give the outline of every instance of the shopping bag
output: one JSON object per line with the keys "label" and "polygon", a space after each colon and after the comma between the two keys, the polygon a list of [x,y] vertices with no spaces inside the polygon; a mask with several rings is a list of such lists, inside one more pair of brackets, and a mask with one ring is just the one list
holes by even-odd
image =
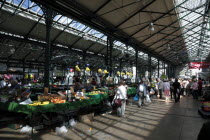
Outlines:
{"label": "shopping bag", "polygon": [[153,95],[155,92],[152,88],[150,91],[150,95]]}
{"label": "shopping bag", "polygon": [[133,98],[134,101],[138,101],[139,99],[139,95],[137,93]]}
{"label": "shopping bag", "polygon": [[148,94],[146,96],[146,100],[147,102],[151,102],[151,100]]}

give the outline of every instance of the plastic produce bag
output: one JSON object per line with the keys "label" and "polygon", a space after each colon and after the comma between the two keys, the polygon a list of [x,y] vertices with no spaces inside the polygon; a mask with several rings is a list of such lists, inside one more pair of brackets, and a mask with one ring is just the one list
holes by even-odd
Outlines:
{"label": "plastic produce bag", "polygon": [[151,102],[151,100],[148,94],[146,96],[146,100],[147,102]]}
{"label": "plastic produce bag", "polygon": [[139,95],[137,93],[133,98],[134,101],[138,101],[139,99]]}
{"label": "plastic produce bag", "polygon": [[150,91],[150,95],[154,94],[155,92],[152,88]]}
{"label": "plastic produce bag", "polygon": [[19,103],[20,104],[26,105],[27,104],[32,104],[33,103],[29,97],[28,99],[24,101]]}
{"label": "plastic produce bag", "polygon": [[21,128],[20,132],[23,133],[31,133],[32,129],[33,128],[27,125],[26,126]]}
{"label": "plastic produce bag", "polygon": [[122,111],[121,107],[118,107],[117,110],[117,116],[122,116]]}
{"label": "plastic produce bag", "polygon": [[70,126],[72,126],[76,125],[77,122],[73,119],[70,119],[69,122]]}
{"label": "plastic produce bag", "polygon": [[55,130],[57,134],[61,134],[69,132],[68,131],[68,129],[64,126],[60,127],[56,127],[56,130]]}

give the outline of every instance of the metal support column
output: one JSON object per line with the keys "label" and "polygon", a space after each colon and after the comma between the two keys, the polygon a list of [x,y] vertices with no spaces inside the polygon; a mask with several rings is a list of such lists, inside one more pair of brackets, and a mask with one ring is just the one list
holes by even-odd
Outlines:
{"label": "metal support column", "polygon": [[37,76],[37,80],[39,78],[40,70],[39,66],[37,70],[38,70]]}
{"label": "metal support column", "polygon": [[22,81],[24,85],[25,83],[25,60],[23,60],[23,81]]}
{"label": "metal support column", "polygon": [[134,59],[136,59],[135,63],[136,69],[136,74],[135,83],[138,83],[138,50],[136,48],[136,52],[135,56],[136,58]]}
{"label": "metal support column", "polygon": [[122,74],[121,76],[122,69],[122,59],[120,59],[120,81],[121,79]]}
{"label": "metal support column", "polygon": [[163,63],[164,75],[166,75],[166,71],[165,62]]}
{"label": "metal support column", "polygon": [[149,63],[148,68],[148,75],[149,73],[148,77],[151,82],[152,67],[151,62],[151,56],[149,56],[148,59]]}
{"label": "metal support column", "polygon": [[110,73],[110,76],[112,76],[112,55],[113,45],[113,41],[114,41],[112,37],[107,37],[107,56],[105,57],[107,57],[106,61],[106,65],[109,73]]}
{"label": "metal support column", "polygon": [[166,71],[169,79],[170,77],[171,79],[170,72],[170,65],[168,63],[167,67],[167,71]]}
{"label": "metal support column", "polygon": [[158,61],[158,79],[160,76],[160,71],[159,73],[160,69],[159,64],[160,66],[159,62],[159,58]]}
{"label": "metal support column", "polygon": [[46,89],[47,92],[49,88],[49,82],[50,74],[49,70],[50,72],[50,68],[51,54],[50,56],[51,52],[51,45],[50,34],[52,22],[53,14],[53,12],[51,8],[46,8],[45,14],[46,30],[46,44],[47,44],[45,48],[45,60],[44,75],[44,86]]}

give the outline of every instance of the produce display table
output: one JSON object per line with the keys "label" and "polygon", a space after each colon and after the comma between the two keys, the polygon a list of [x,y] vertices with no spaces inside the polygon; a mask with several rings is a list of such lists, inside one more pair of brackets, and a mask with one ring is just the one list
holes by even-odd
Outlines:
{"label": "produce display table", "polygon": [[75,110],[79,109],[83,107],[99,104],[100,104],[100,102],[107,98],[108,98],[108,94],[106,93],[102,94],[98,94],[100,95],[96,98],[85,99],[83,100],[72,102],[63,103],[57,104],[53,104],[51,103],[47,105],[32,106],[28,105],[21,105],[17,103],[12,102],[8,103],[0,103],[0,110],[2,110],[11,112],[15,112],[22,113],[30,115],[29,116],[33,114],[40,113],[53,112],[69,110]]}

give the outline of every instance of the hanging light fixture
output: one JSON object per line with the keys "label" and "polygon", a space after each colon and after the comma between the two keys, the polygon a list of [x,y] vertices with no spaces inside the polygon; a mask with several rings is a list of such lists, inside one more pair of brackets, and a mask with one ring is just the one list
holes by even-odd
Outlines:
{"label": "hanging light fixture", "polygon": [[11,55],[12,54],[16,51],[15,50],[13,47],[10,51]]}
{"label": "hanging light fixture", "polygon": [[154,27],[154,23],[152,21],[149,26],[150,26],[150,31],[154,32],[155,31]]}
{"label": "hanging light fixture", "polygon": [[167,44],[167,49],[170,50],[171,48],[169,44]]}

